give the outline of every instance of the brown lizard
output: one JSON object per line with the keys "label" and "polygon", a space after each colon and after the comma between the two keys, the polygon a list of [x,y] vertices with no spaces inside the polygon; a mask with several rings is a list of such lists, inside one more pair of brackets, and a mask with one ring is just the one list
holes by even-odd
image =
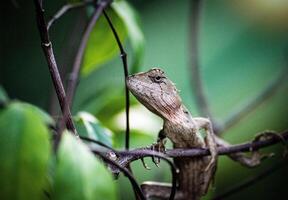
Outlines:
{"label": "brown lizard", "polygon": [[[129,76],[126,81],[129,89],[136,98],[147,108],[152,112],[160,117],[164,120],[163,128],[159,135],[158,144],[163,144],[164,137],[168,137],[172,142],[174,148],[209,148],[211,156],[195,158],[175,158],[174,161],[179,170],[178,185],[175,199],[191,199],[196,200],[201,198],[207,191],[216,170],[217,158],[217,146],[229,146],[230,144],[215,136],[214,137],[212,124],[208,118],[197,117],[193,117],[182,103],[181,99],[175,86],[167,77],[161,69],[155,68],[148,71]],[[167,199],[170,193],[171,188],[166,184],[161,184],[153,182],[149,182],[142,186],[143,191],[147,197],[155,197],[163,199]],[[246,166],[253,167],[260,163],[261,156],[258,154],[250,158],[241,153],[233,153],[230,157]],[[198,130],[203,129],[206,131],[206,137],[203,139]]]}

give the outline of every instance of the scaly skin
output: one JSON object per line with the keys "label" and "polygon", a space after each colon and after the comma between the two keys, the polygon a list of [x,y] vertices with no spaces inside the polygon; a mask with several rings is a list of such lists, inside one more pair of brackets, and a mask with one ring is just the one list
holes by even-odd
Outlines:
{"label": "scaly skin", "polygon": [[[147,72],[129,76],[127,82],[128,87],[134,96],[145,106],[151,111],[160,117],[164,120],[163,131],[164,135],[168,137],[172,142],[175,148],[200,148],[209,147],[212,156],[201,158],[179,158],[173,160],[180,171],[179,176],[179,184],[178,195],[183,197],[183,199],[200,199],[200,197],[206,193],[215,171],[217,158],[216,143],[214,139],[212,126],[209,120],[204,118],[193,118],[192,116],[184,106],[173,83],[167,78],[162,70],[158,69],[152,69]],[[205,142],[199,134],[199,129],[203,129],[202,128],[206,130],[206,135]],[[154,196],[150,194],[147,196]]]}
{"label": "scaly skin", "polygon": [[[178,186],[175,199],[188,199],[197,200],[206,194],[214,175],[217,163],[217,147],[230,147],[229,143],[214,135],[212,125],[209,119],[198,117],[193,117],[182,103],[181,99],[175,86],[167,77],[161,69],[154,68],[148,71],[129,76],[126,81],[129,89],[136,98],[147,108],[152,112],[162,118],[164,122],[159,145],[163,139],[163,135],[168,137],[172,142],[175,148],[209,148],[211,156],[196,158],[175,158],[174,162],[179,169]],[[141,185],[146,197],[156,197],[162,199],[167,199],[171,189],[168,184],[151,182]],[[265,157],[259,154],[259,152],[255,152],[249,157],[240,152],[229,155],[230,158],[248,167],[254,167],[260,164],[261,159]],[[203,139],[199,133],[200,128],[206,130],[206,137]]]}

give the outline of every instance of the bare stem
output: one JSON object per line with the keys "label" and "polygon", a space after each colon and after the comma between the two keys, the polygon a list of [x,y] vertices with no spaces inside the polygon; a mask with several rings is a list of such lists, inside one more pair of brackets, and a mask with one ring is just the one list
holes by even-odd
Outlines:
{"label": "bare stem", "polygon": [[[36,10],[36,16],[37,24],[40,35],[42,46],[43,51],[46,58],[49,70],[54,86],[63,115],[64,117],[64,113],[65,109],[67,113],[67,116],[65,120],[66,127],[71,131],[77,136],[78,136],[77,132],[75,128],[67,101],[65,92],[61,78],[59,72],[55,58],[52,46],[52,44],[49,38],[49,34],[48,31],[44,17],[44,11],[42,7],[42,1],[36,0],[34,0],[34,2]],[[59,143],[59,141],[62,133],[58,133],[59,137],[56,141],[56,145],[58,140]]]}
{"label": "bare stem", "polygon": [[129,148],[129,138],[130,134],[129,117],[130,99],[129,95],[129,91],[127,86],[126,79],[128,76],[128,71],[127,56],[126,52],[125,52],[119,37],[116,30],[113,25],[109,17],[105,11],[104,9],[104,15],[112,31],[118,46],[120,51],[120,56],[122,60],[124,72],[125,84],[125,102],[126,120],[126,126],[125,145],[125,149],[128,150]]}
{"label": "bare stem", "polygon": [[66,4],[59,9],[52,17],[48,22],[47,24],[47,28],[49,31],[51,27],[56,21],[57,20],[69,11],[77,8],[81,8],[87,6],[87,5],[91,5],[96,1],[92,0],[87,1],[79,2],[71,4]]}
{"label": "bare stem", "polygon": [[96,151],[94,150],[93,152],[99,156],[106,162],[114,166],[120,170],[120,171],[124,173],[124,174],[129,180],[132,185],[132,186],[137,193],[138,197],[142,200],[146,200],[145,199],[144,195],[141,189],[138,185],[137,182],[131,173],[125,168],[120,165],[116,162],[110,159],[103,155],[102,156],[102,152]]}
{"label": "bare stem", "polygon": [[[153,151],[150,151],[146,149],[142,149],[141,151],[145,154],[145,156],[153,157],[157,157],[167,162],[170,167],[172,174],[172,186],[171,188],[169,200],[173,200],[175,196],[176,192],[177,176],[177,169],[173,162],[168,159],[165,154]],[[125,151],[125,156],[127,156],[127,158],[133,158],[133,161],[137,160],[141,158],[141,156],[139,156],[138,152],[130,151]],[[121,159],[123,155],[124,152],[120,152],[116,151],[115,154],[121,158],[116,160],[120,167],[126,167],[130,164],[128,163],[122,162],[126,159],[123,160]],[[111,169],[113,173],[117,175],[120,172],[118,166],[115,170],[114,168]],[[96,151],[92,149],[93,153],[94,152]],[[130,162],[132,161],[131,159]]]}
{"label": "bare stem", "polygon": [[68,101],[69,105],[71,105],[74,95],[78,79],[81,66],[85,49],[91,32],[93,29],[103,10],[110,2],[111,1],[102,1],[98,4],[97,4],[95,9],[86,27],[83,35],[82,36],[78,50],[73,64],[72,71],[69,78],[67,86],[67,93]]}

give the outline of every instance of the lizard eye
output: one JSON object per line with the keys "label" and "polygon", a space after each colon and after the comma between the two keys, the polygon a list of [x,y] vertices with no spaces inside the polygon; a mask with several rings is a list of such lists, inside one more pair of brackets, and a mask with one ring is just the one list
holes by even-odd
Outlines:
{"label": "lizard eye", "polygon": [[163,82],[163,79],[164,77],[158,75],[154,77],[153,80],[154,82],[159,83]]}
{"label": "lizard eye", "polygon": [[160,83],[164,81],[163,80],[165,77],[158,75],[154,76],[149,76],[149,77],[152,81],[156,83]]}
{"label": "lizard eye", "polygon": [[156,81],[160,81],[161,79],[161,77],[160,76],[156,76],[155,79]]}

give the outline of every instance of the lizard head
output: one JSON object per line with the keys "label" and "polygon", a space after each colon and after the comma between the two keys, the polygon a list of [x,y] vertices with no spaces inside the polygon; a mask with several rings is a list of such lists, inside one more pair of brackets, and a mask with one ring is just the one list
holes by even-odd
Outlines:
{"label": "lizard head", "polygon": [[128,76],[126,82],[129,89],[136,98],[147,108],[152,112],[161,117],[165,119],[169,119],[177,114],[177,112],[180,108],[182,103],[177,90],[174,84],[170,81],[162,70],[158,68],[153,68],[148,71]]}

